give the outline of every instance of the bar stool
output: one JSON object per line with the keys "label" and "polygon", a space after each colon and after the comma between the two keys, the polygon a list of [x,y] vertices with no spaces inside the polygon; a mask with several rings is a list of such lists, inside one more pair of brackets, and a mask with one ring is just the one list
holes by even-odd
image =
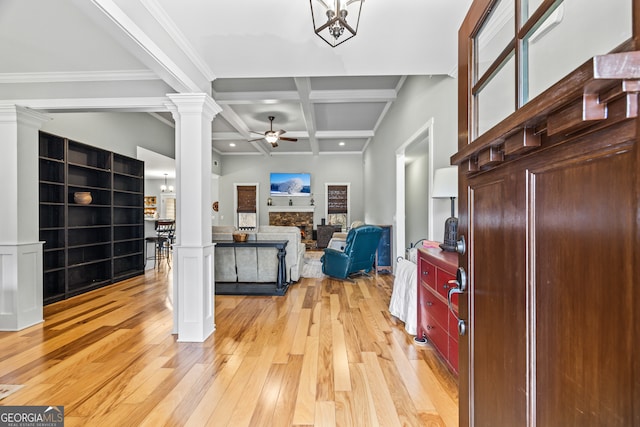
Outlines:
{"label": "bar stool", "polygon": [[145,253],[147,250],[148,243],[152,243],[154,247],[154,253],[153,257],[149,257],[145,256],[145,264],[147,259],[154,259],[154,267],[159,268],[159,261],[163,259],[167,259],[167,264],[171,269],[170,260],[172,245],[175,238],[175,221],[171,220],[159,220],[155,222],[156,237],[145,237]]}

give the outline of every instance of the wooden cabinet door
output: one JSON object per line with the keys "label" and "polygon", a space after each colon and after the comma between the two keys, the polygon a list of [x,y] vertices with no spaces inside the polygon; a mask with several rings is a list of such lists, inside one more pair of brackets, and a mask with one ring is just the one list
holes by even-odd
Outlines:
{"label": "wooden cabinet door", "polygon": [[637,200],[637,142],[628,140],[633,137],[632,121],[626,125],[587,135],[576,143],[558,148],[553,156],[549,152],[530,169],[529,192],[531,196],[530,228],[530,267],[532,288],[530,294],[531,368],[535,374],[531,386],[531,406],[536,425],[544,426],[625,426],[638,425],[640,413],[634,414],[634,386],[637,397],[639,383],[634,383],[634,359],[638,358],[639,344],[633,340],[633,328],[637,328],[637,290],[638,282],[634,252],[639,245],[637,222],[640,217]]}
{"label": "wooden cabinet door", "polygon": [[463,215],[468,215],[468,256],[466,266],[469,272],[468,305],[461,310],[461,317],[467,319],[468,331],[460,340],[460,405],[462,425],[483,426],[637,426],[640,419],[638,396],[640,386],[638,333],[638,217],[638,151],[633,121],[627,124],[590,133],[530,157],[472,177],[468,181],[468,200]]}
{"label": "wooden cabinet door", "polygon": [[459,339],[467,341],[460,349],[460,370],[462,374],[462,365],[468,367],[460,379],[461,390],[460,397],[461,413],[469,411],[471,426],[522,426],[526,424],[526,393],[527,389],[526,362],[526,291],[525,260],[526,251],[525,228],[526,223],[523,173],[518,174],[505,170],[487,173],[469,181],[468,219],[469,262],[467,267],[469,272],[467,319],[468,333]]}

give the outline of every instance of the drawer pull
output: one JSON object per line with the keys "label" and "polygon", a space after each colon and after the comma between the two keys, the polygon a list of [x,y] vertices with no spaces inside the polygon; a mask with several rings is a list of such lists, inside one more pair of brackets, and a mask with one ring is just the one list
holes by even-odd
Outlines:
{"label": "drawer pull", "polygon": [[433,302],[431,301],[427,301],[426,304],[428,306],[433,306]]}
{"label": "drawer pull", "polygon": [[423,269],[422,274],[426,276],[427,274],[428,276],[428,271],[424,270]]}

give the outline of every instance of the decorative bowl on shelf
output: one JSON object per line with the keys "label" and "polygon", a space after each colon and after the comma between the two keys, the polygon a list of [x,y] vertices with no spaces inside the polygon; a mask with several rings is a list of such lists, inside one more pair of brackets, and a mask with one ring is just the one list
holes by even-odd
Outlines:
{"label": "decorative bowl on shelf", "polygon": [[85,205],[89,205],[92,201],[92,199],[91,192],[75,192],[74,195],[74,202],[78,204]]}
{"label": "decorative bowl on shelf", "polygon": [[246,233],[233,233],[232,236],[234,241],[237,242],[246,242],[248,237],[248,234]]}

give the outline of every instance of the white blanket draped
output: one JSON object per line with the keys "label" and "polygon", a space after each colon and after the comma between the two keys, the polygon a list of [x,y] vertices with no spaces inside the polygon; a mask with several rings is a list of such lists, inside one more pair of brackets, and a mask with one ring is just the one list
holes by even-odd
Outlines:
{"label": "white blanket draped", "polygon": [[403,258],[398,261],[393,289],[390,301],[389,310],[391,314],[405,323],[405,330],[411,335],[415,335],[417,331],[417,265]]}

